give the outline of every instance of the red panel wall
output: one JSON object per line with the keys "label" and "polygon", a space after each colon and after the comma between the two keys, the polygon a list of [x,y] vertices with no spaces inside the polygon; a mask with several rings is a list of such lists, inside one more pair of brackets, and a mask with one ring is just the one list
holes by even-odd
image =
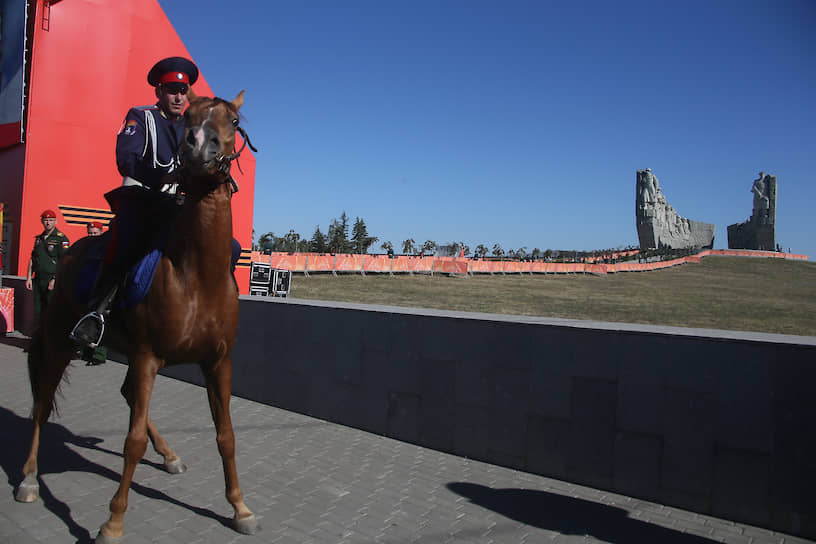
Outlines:
{"label": "red panel wall", "polygon": [[[33,237],[41,231],[39,216],[43,208],[58,210],[58,227],[73,241],[85,235],[84,221],[77,217],[66,217],[63,212],[69,207],[105,211],[109,209],[102,195],[122,183],[115,162],[115,137],[129,107],[156,103],[154,91],[146,82],[146,74],[157,60],[169,56],[191,57],[156,0],[65,0],[47,8],[44,0],[36,0],[37,9],[34,27],[31,82],[28,106],[24,181],[23,185],[18,272],[24,274]],[[234,235],[248,251],[251,243],[254,190],[255,159],[247,147],[240,158],[243,174],[235,167],[233,174],[241,188],[233,200]],[[213,96],[205,78],[206,66],[199,66],[202,75],[193,87],[198,95]],[[248,269],[242,268],[237,273],[242,293],[248,292]],[[235,88],[218,90],[229,100],[233,98],[246,82],[236,82]]]}

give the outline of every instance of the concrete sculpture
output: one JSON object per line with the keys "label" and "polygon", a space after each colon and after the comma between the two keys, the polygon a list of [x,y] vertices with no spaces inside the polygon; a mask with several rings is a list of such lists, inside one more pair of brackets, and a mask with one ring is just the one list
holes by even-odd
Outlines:
{"label": "concrete sculpture", "polygon": [[675,210],[667,201],[660,188],[657,177],[648,169],[637,171],[636,200],[636,216],[639,241],[641,249],[652,248],[668,248],[672,249],[695,248],[713,248],[715,225],[692,220],[679,216]]}
{"label": "concrete sculpture", "polygon": [[776,250],[775,237],[775,224],[777,197],[777,180],[775,176],[760,172],[757,179],[753,181],[751,191],[754,195],[752,216],[746,222],[729,225],[727,229],[728,235],[728,249],[751,249],[772,251]]}

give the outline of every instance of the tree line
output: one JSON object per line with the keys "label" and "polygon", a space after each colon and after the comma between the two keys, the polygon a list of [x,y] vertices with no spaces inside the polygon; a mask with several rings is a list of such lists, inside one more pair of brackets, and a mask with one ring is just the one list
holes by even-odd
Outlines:
{"label": "tree line", "polygon": [[[287,252],[346,253],[365,254],[378,241],[378,237],[369,235],[364,219],[356,217],[349,233],[350,220],[344,210],[338,218],[334,218],[330,221],[328,230],[324,233],[318,224],[310,238],[305,238],[292,229],[281,237],[272,232],[263,233],[255,242],[255,233],[253,230],[253,249],[259,251]],[[519,248],[506,250],[498,243],[491,245],[479,244],[473,249],[463,242],[452,242],[440,244],[432,240],[426,240],[421,244],[411,237],[402,241],[395,247],[391,241],[383,241],[379,246],[385,253],[392,254],[399,249],[403,255],[418,255],[465,256],[477,258],[497,258],[515,260],[578,260],[593,256],[603,255],[630,248],[623,248],[587,251],[540,249],[536,247],[530,250],[525,246]]]}

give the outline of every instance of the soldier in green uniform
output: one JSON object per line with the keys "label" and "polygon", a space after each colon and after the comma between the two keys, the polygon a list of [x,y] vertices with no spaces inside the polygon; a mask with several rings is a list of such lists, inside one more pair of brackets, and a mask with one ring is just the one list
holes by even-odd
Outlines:
{"label": "soldier in green uniform", "polygon": [[41,215],[41,221],[45,230],[35,237],[34,246],[28,268],[26,282],[26,289],[33,290],[34,300],[34,314],[36,320],[42,310],[46,308],[53,288],[58,261],[67,250],[70,245],[68,238],[56,228],[56,213],[50,209],[44,211]]}

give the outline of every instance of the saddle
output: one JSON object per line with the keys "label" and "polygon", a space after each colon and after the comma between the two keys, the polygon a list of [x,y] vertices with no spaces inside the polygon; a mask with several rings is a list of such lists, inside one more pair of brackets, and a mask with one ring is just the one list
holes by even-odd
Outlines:
{"label": "saddle", "polygon": [[[155,240],[150,250],[130,268],[117,297],[116,308],[125,309],[135,307],[144,299],[152,283],[159,262],[163,253],[169,233],[169,229],[165,229]],[[78,303],[88,305],[101,270],[108,246],[111,242],[110,230],[102,235],[93,238],[85,255],[75,287],[74,295]]]}

